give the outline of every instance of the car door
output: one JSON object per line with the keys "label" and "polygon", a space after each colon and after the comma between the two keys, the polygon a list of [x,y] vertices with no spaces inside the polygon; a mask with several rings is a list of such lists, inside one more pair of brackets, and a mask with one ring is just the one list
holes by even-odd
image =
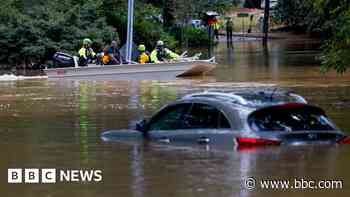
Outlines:
{"label": "car door", "polygon": [[180,104],[161,111],[158,116],[151,120],[149,126],[149,137],[154,140],[171,143],[184,144],[225,144],[230,143],[231,146],[233,142],[233,135],[228,121],[224,114],[215,107],[209,104],[196,103],[192,104]]}
{"label": "car door", "polygon": [[214,106],[209,104],[203,103],[194,103],[191,108],[188,114],[185,115],[184,120],[185,127],[184,131],[184,135],[178,137],[178,141],[189,142],[197,144],[208,144],[212,146],[227,146],[225,145],[232,146],[233,144],[233,133],[230,126],[229,122],[224,113]]}
{"label": "car door", "polygon": [[184,129],[184,118],[186,114],[191,110],[192,103],[180,103],[182,104],[173,105],[169,106],[162,110],[157,114],[150,120],[147,126],[147,134],[148,138],[154,141],[167,142],[174,142],[176,138],[182,134],[181,130]]}

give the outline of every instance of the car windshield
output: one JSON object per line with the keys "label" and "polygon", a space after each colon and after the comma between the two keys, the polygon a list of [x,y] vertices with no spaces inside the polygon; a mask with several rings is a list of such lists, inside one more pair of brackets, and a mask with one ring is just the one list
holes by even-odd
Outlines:
{"label": "car windshield", "polygon": [[[335,126],[333,125],[322,111],[315,110],[311,110],[305,107],[306,108],[286,109],[280,109],[274,108],[262,110],[255,112],[250,116],[248,120],[250,125],[253,130],[258,131],[285,131],[289,132],[296,131],[308,131],[312,130],[316,131],[327,130],[335,130]],[[313,109],[319,109],[317,108],[310,108]]]}

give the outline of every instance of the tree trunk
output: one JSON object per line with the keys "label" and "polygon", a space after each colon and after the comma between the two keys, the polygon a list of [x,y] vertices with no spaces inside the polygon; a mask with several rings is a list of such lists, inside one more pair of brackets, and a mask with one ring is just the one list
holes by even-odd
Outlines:
{"label": "tree trunk", "polygon": [[175,21],[176,1],[175,0],[168,0],[164,2],[163,15],[164,23],[164,27],[172,27],[170,26],[174,25]]}

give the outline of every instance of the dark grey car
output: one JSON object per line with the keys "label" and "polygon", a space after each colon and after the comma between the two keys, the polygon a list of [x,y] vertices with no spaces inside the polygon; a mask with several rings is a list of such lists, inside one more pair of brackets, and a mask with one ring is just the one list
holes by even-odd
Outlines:
{"label": "dark grey car", "polygon": [[349,141],[345,134],[336,127],[327,117],[324,111],[317,107],[309,105],[303,97],[289,92],[276,92],[249,92],[237,93],[205,92],[188,95],[177,101],[164,107],[149,120],[144,120],[137,124],[136,131],[119,132],[117,131],[107,131],[102,134],[102,139],[106,141],[112,141],[126,136],[130,137],[143,138],[154,141],[177,144],[208,144],[228,147],[241,146],[256,146],[290,144],[329,144],[346,143]]}

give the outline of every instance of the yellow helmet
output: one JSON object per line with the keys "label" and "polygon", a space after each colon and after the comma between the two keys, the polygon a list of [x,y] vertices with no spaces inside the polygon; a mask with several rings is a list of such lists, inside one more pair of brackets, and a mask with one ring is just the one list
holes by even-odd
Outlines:
{"label": "yellow helmet", "polygon": [[142,44],[138,46],[138,50],[142,52],[146,51],[146,49],[145,45]]}

